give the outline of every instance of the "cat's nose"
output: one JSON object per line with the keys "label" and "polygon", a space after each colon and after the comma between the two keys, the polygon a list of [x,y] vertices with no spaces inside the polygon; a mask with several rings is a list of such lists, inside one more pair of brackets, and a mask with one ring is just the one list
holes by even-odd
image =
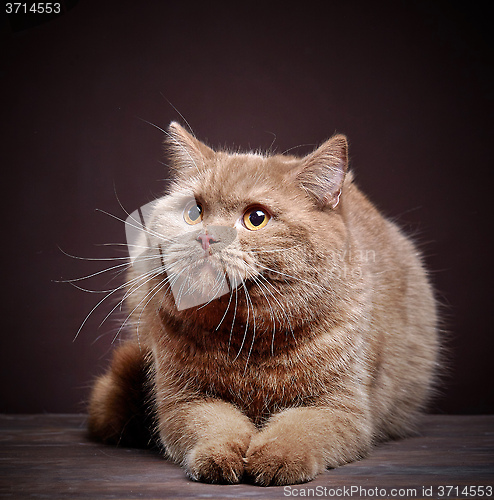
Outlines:
{"label": "cat's nose", "polygon": [[204,251],[208,251],[210,247],[210,244],[213,243],[217,242],[217,241],[212,234],[204,233],[202,233],[197,236],[197,241],[201,241],[202,247]]}

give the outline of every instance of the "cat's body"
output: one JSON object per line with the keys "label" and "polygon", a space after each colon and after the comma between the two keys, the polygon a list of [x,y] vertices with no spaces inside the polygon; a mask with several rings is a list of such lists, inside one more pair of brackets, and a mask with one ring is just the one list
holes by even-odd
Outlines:
{"label": "cat's body", "polygon": [[[437,364],[436,304],[417,250],[395,225],[383,218],[353,183],[352,174],[347,172],[346,139],[337,135],[305,158],[214,152],[173,123],[170,128],[172,163],[177,172],[169,194],[154,205],[145,238],[139,244],[146,249],[130,271],[129,308],[135,327],[134,337],[118,348],[110,371],[98,379],[92,394],[89,426],[92,434],[106,441],[135,441],[140,434],[143,408],[154,416],[157,436],[169,457],[182,464],[193,479],[234,483],[246,478],[262,485],[295,483],[309,480],[326,468],[338,466],[364,456],[376,441],[409,433],[428,395]],[[185,305],[191,282],[196,302]],[[186,274],[193,278],[179,282]]]}

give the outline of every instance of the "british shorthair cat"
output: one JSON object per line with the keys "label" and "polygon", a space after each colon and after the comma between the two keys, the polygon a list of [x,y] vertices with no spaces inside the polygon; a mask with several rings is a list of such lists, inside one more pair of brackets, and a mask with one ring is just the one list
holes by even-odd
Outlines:
{"label": "british shorthair cat", "polygon": [[167,457],[182,465],[191,479],[219,483],[252,482],[263,486],[307,482],[325,470],[365,457],[376,442],[410,434],[430,393],[438,362],[436,303],[419,252],[397,226],[382,216],[355,184],[348,169],[346,136],[336,135],[305,157],[214,151],[173,122],[166,135],[173,178],[166,195],[131,215],[127,222],[131,258],[125,295],[132,335],[116,349],[110,369],[95,381],[89,408],[89,430],[94,437],[110,443],[143,444],[154,437]]}

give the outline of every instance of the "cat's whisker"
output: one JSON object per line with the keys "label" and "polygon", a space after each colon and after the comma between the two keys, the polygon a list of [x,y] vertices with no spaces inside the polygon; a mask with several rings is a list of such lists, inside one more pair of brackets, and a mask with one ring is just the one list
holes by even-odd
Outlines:
{"label": "cat's whisker", "polygon": [[[124,320],[120,322],[120,325],[117,331],[112,340],[113,344],[119,336],[121,332],[127,324],[129,324],[132,316],[138,306],[136,306],[133,310],[128,313]],[[136,339],[140,345],[139,326],[140,320],[139,322],[139,319],[136,323]]]}
{"label": "cat's whisker", "polygon": [[225,275],[224,273],[217,272],[217,276],[215,281],[213,285],[213,292],[211,293],[211,297],[208,301],[198,308],[198,310],[203,308],[210,304],[213,300],[217,299],[219,296],[217,295],[226,282]]}
{"label": "cat's whisker", "polygon": [[86,323],[95,310],[104,302],[115,293],[119,291],[120,287],[118,287],[103,297],[91,310],[87,315],[80,326],[73,340],[73,342],[75,342],[83,328]]}
{"label": "cat's whisker", "polygon": [[156,292],[150,296],[149,300],[146,303],[142,308],[137,321],[136,330],[136,335],[139,342],[140,342],[139,338],[139,330],[142,316],[147,306],[154,298],[158,293],[168,285],[169,287],[169,281],[167,277],[160,282],[159,286],[155,287],[156,288]]}
{"label": "cat's whisker", "polygon": [[84,288],[74,283],[69,283],[71,286],[79,290],[87,293],[91,293],[95,294],[100,293],[100,294],[104,293],[108,293],[114,290],[115,289],[99,290],[93,290],[86,288]]}
{"label": "cat's whisker", "polygon": [[226,316],[230,307],[231,302],[232,300],[233,290],[230,284],[229,289],[229,300],[227,306],[223,315],[220,321],[217,326],[216,325],[215,332],[217,332],[218,331]]}
{"label": "cat's whisker", "polygon": [[169,135],[167,131],[164,129],[163,129],[157,125],[142,118],[138,117],[140,120],[148,124],[164,133],[164,134],[168,136]]}
{"label": "cat's whisker", "polygon": [[146,227],[142,225],[140,221],[133,220],[138,224],[136,225],[132,224],[125,220],[111,213],[101,209],[95,209],[98,211],[130,226],[151,236],[153,236],[160,240],[164,242],[172,242],[175,240],[172,238],[167,238],[163,235],[154,231],[153,231]]}
{"label": "cat's whisker", "polygon": [[[190,282],[191,284],[190,272],[187,276],[187,272],[190,271],[187,267],[183,267],[181,271],[177,273],[171,270],[171,268],[167,268],[166,271],[169,277],[171,285],[170,287],[173,291],[176,305],[179,310],[180,306],[184,294],[190,293],[191,287]],[[182,282],[178,290],[175,290],[174,288],[177,282],[184,273],[186,278],[182,278]],[[184,261],[188,261],[190,259],[184,258],[174,263],[174,267],[176,267],[176,264]],[[187,285],[187,291],[185,288]]]}
{"label": "cat's whisker", "polygon": [[[120,260],[124,260],[128,261],[129,257],[128,256],[116,257],[96,258],[84,257],[73,255],[70,254],[66,252],[60,247],[58,247],[59,249],[64,255],[73,259],[79,260],[90,261],[107,261]],[[123,244],[121,244],[125,246],[127,245]]]}
{"label": "cat's whisker", "polygon": [[273,135],[273,140],[270,145],[267,151],[269,154],[273,154],[273,149],[272,149],[275,142],[277,138],[277,137],[276,133],[269,131],[265,131],[265,132],[270,134]]}
{"label": "cat's whisker", "polygon": [[[146,299],[149,295],[151,297],[142,308],[140,315],[139,315],[136,327],[136,335],[139,342],[139,330],[140,320],[143,313],[146,307],[150,302],[156,295],[168,282],[168,278],[166,278],[153,287],[130,312],[122,323],[122,324],[112,342],[113,343],[119,335],[122,330],[127,323],[135,312],[141,305]],[[139,288],[144,285],[148,283],[156,276],[162,273],[161,267],[160,272],[153,276],[152,276],[139,286]],[[153,292],[156,290],[155,294]]]}
{"label": "cat's whisker", "polygon": [[[125,247],[134,246],[133,244],[127,243],[117,242],[113,242],[115,243],[100,243],[95,246],[114,246],[116,247],[120,246]],[[148,248],[147,246],[146,248]]]}
{"label": "cat's whisker", "polygon": [[62,283],[72,283],[89,279],[107,272],[113,271],[117,269],[122,269],[124,270],[130,266],[129,260],[127,257],[126,262],[125,262],[99,271],[82,277],[65,280],[59,280],[55,282]]}
{"label": "cat's whisker", "polygon": [[[244,331],[241,343],[237,353],[233,361],[234,363],[238,359],[243,349],[246,340],[249,327],[249,323],[251,312],[252,305],[249,294],[244,282],[242,280],[242,288],[243,288],[246,301],[246,306],[247,316],[245,319],[245,323],[243,326]],[[254,312],[252,309],[252,313]],[[254,333],[255,336],[255,330]]]}
{"label": "cat's whisker", "polygon": [[[136,220],[135,218],[130,216],[125,220],[115,215],[100,209],[96,210],[118,220],[125,223],[126,225],[138,230],[149,236],[153,236],[165,242],[170,242],[174,240],[171,238],[167,238],[160,233],[153,231],[144,225],[142,223],[140,220]],[[128,221],[130,217],[135,223],[134,225]],[[137,246],[132,244],[131,244],[127,246]],[[149,248],[153,248],[150,246],[146,247]],[[146,248],[145,246],[142,248]]]}
{"label": "cat's whisker", "polygon": [[[130,280],[124,285],[130,289],[126,293],[123,298],[124,300],[131,296],[131,295],[137,290],[133,288],[135,284],[144,279],[151,277],[157,276],[166,272],[166,267],[165,269],[161,264],[149,270],[142,274],[136,276]],[[147,260],[155,260],[156,258],[146,259]],[[142,264],[142,261],[139,261],[139,264]],[[141,286],[142,285],[138,285],[137,289]]]}
{"label": "cat's whisker", "polygon": [[244,333],[241,344],[237,353],[237,354],[233,360],[234,363],[239,357],[243,348],[246,338],[248,330],[249,324],[250,310],[250,306],[248,300],[249,295],[244,283],[242,281],[242,284],[244,291],[246,299],[247,311],[247,317],[245,321],[244,329]]}
{"label": "cat's whisker", "polygon": [[116,191],[116,187],[114,183],[114,193],[116,198],[119,205],[123,211],[127,216],[127,221],[129,217],[130,218],[140,226],[142,225],[142,222],[139,220],[137,220],[133,217],[131,215],[125,208],[120,200]]}
{"label": "cat's whisker", "polygon": [[294,146],[292,147],[287,149],[280,154],[284,155],[289,152],[293,150],[301,147],[305,147],[309,146],[313,147],[315,145],[313,144],[300,144],[296,146]]}
{"label": "cat's whisker", "polygon": [[235,295],[235,305],[233,317],[230,332],[228,346],[227,354],[229,357],[230,353],[231,344],[233,333],[233,331],[235,323],[237,311],[238,303],[238,287],[234,287]]}
{"label": "cat's whisker", "polygon": [[[175,303],[178,310],[180,310],[181,302],[182,304],[182,299],[185,293],[186,285],[187,287],[188,275],[182,281],[178,290],[174,292]],[[175,285],[180,278],[180,277],[185,271],[185,269],[179,273],[172,276],[171,282],[171,286],[172,290]]]}
{"label": "cat's whisker", "polygon": [[[73,280],[67,280],[68,283],[75,287],[88,292],[97,293],[107,293],[90,311],[81,324],[73,340],[74,341],[77,339],[84,326],[95,311],[110,297],[123,289],[130,288],[141,279],[141,276],[136,277],[111,290],[100,291],[96,290],[87,290],[75,285],[74,281],[79,281],[84,279],[88,279],[95,276],[114,269],[121,268],[126,269],[132,265],[128,262],[127,263],[118,265],[84,277]],[[111,311],[112,312],[120,307],[125,297],[128,296],[128,291],[124,296]],[[104,318],[100,325],[104,323],[111,313]],[[150,256],[149,258],[141,260],[151,260]]]}
{"label": "cat's whisker", "polygon": [[274,352],[274,340],[276,332],[276,322],[279,318],[278,317],[274,312],[271,304],[267,296],[262,289],[261,286],[262,285],[259,280],[255,277],[252,278],[254,282],[258,287],[262,294],[264,296],[269,307],[270,317],[273,328],[271,347],[271,353],[273,356]]}
{"label": "cat's whisker", "polygon": [[126,258],[127,262],[108,268],[106,268],[97,272],[84,276],[78,278],[74,278],[65,280],[55,280],[56,283],[67,283],[72,284],[75,282],[86,280],[91,278],[102,274],[108,272],[123,268],[125,270],[129,265],[128,258],[127,260]]}
{"label": "cat's whisker", "polygon": [[150,250],[154,250],[156,249],[152,246],[144,245],[140,245],[128,243],[129,244],[126,244],[128,250],[131,249],[137,249],[145,251]]}
{"label": "cat's whisker", "polygon": [[319,284],[314,282],[310,282],[301,278],[285,273],[276,270],[260,264],[258,264],[258,267],[262,269],[271,273],[274,273],[281,276],[309,285],[312,287],[320,289],[323,291],[327,292],[331,292],[331,291]]}
{"label": "cat's whisker", "polygon": [[270,286],[276,292],[281,296],[281,292],[277,289],[262,275],[259,275],[253,278],[253,280],[258,287],[261,292],[266,298],[271,309],[273,310],[270,302],[266,295],[265,296],[264,289],[274,301],[280,310],[283,314],[287,321],[287,324],[290,324],[288,315],[285,311],[286,306],[285,308],[281,303],[275,296],[268,288],[266,284]]}
{"label": "cat's whisker", "polygon": [[[117,303],[105,317],[102,321],[99,326],[101,327],[114,311],[122,307],[125,300],[142,287],[144,286],[155,277],[163,272],[161,267],[152,270],[126,283],[125,286],[128,289],[120,301],[117,302]],[[133,281],[132,285],[129,284]],[[148,278],[143,281],[144,278]],[[138,283],[138,286],[134,286]]]}
{"label": "cat's whisker", "polygon": [[[252,335],[252,339],[250,347],[248,353],[244,369],[244,375],[245,375],[248,365],[252,351],[256,336],[256,318],[253,304],[250,295],[246,286],[242,280],[242,285],[244,290],[247,302],[247,311],[249,311],[249,303],[252,310],[253,324],[252,331],[253,331]],[[248,329],[248,324],[249,314],[248,315],[246,325],[246,333]]]}
{"label": "cat's whisker", "polygon": [[167,102],[180,116],[188,127],[190,133],[195,137],[195,135],[191,126],[189,123],[180,111],[166,98],[162,92],[160,92],[160,94]]}
{"label": "cat's whisker", "polygon": [[[261,287],[263,285],[265,290],[269,293],[278,306],[279,309],[282,313],[285,318],[288,327],[294,340],[296,340],[290,320],[289,316],[286,312],[285,313],[286,309],[273,294],[270,290],[267,289],[267,286],[262,284],[261,281],[262,280],[268,285],[276,292],[281,296],[281,292],[268,281],[262,274],[258,274],[257,276],[253,276],[253,278],[263,294]],[[247,265],[251,270],[255,272],[255,269],[251,266]],[[274,341],[274,332],[273,334],[273,343]],[[268,302],[271,308],[271,305],[268,300]]]}
{"label": "cat's whisker", "polygon": [[[75,284],[75,282],[87,280],[96,276],[101,275],[107,272],[118,270],[115,277],[110,280],[111,281],[131,267],[132,264],[130,263],[128,258],[126,258],[127,262],[98,271],[100,272],[93,273],[89,275],[77,278],[68,280],[61,280],[56,282],[67,283],[71,285],[80,290],[93,293],[104,293],[114,290],[92,290],[86,289]],[[150,256],[143,258],[141,256],[139,262],[143,262],[147,260],[153,260],[157,258],[154,256]],[[126,286],[128,286],[125,284],[118,287],[120,289]]]}

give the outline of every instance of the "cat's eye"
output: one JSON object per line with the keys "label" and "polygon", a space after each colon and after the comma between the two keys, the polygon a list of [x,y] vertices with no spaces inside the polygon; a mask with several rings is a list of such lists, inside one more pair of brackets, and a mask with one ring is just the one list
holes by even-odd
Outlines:
{"label": "cat's eye", "polygon": [[194,201],[189,203],[188,203],[184,210],[183,216],[186,223],[190,225],[194,225],[202,221],[203,213],[203,209],[200,203]]}
{"label": "cat's eye", "polygon": [[251,207],[244,213],[243,218],[243,222],[245,227],[250,230],[253,231],[261,229],[265,227],[270,219],[270,217],[266,210],[260,207]]}

